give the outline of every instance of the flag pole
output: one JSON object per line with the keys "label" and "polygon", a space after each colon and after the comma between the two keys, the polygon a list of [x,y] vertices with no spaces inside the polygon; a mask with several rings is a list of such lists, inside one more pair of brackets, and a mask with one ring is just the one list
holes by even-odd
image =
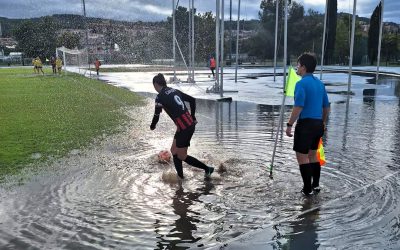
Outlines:
{"label": "flag pole", "polygon": [[269,176],[272,180],[273,176],[272,174],[273,172],[273,167],[276,150],[277,143],[280,130],[283,119],[283,115],[284,107],[286,96],[286,88],[285,90],[286,85],[286,81],[287,53],[287,25],[288,5],[287,0],[285,0],[285,4],[284,29],[284,53],[283,64],[284,68],[283,77],[283,95],[282,102],[280,110],[279,121],[277,128],[274,146],[272,158],[270,168],[270,176]]}

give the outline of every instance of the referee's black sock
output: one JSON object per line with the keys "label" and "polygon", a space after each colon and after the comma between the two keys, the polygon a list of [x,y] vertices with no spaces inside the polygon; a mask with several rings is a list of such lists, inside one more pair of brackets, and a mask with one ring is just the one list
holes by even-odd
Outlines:
{"label": "referee's black sock", "polygon": [[300,170],[303,182],[303,190],[306,195],[310,194],[312,191],[311,181],[312,175],[312,168],[311,164],[301,164],[300,166]]}
{"label": "referee's black sock", "polygon": [[189,155],[187,155],[186,159],[184,161],[190,165],[191,165],[198,168],[202,169],[206,171],[208,171],[208,166],[203,163],[197,159]]}
{"label": "referee's black sock", "polygon": [[313,181],[312,182],[312,188],[319,187],[319,181],[320,177],[321,167],[319,162],[309,163],[310,167],[311,165],[312,173],[312,177]]}
{"label": "referee's black sock", "polygon": [[179,159],[177,155],[173,155],[173,159],[176,171],[179,177],[183,179],[184,177],[183,178],[183,173],[182,160]]}

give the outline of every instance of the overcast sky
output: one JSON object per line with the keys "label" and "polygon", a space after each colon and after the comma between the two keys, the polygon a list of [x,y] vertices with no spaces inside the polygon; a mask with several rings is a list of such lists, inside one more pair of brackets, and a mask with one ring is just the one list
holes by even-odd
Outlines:
{"label": "overcast sky", "polygon": [[[172,4],[172,0],[86,0],[86,10],[88,16],[133,21],[142,20],[142,21],[165,20],[167,16],[171,15]],[[10,18],[26,18],[65,13],[82,14],[82,0],[0,0],[0,16]],[[241,19],[258,19],[258,15],[261,0],[241,0]],[[385,21],[392,21],[400,24],[400,0],[385,0],[384,5],[384,17]],[[365,17],[370,17],[379,0],[357,0],[357,15]],[[293,0],[302,4],[306,10],[311,8],[321,13],[325,12],[325,4],[326,0]],[[200,12],[210,11],[215,12],[215,4],[216,0],[195,0],[195,7]],[[338,12],[343,12],[352,13],[353,3],[354,0],[338,0]],[[236,19],[237,15],[237,8],[238,0],[232,0],[233,10],[232,18]],[[229,10],[230,0],[225,0],[225,10],[226,18],[229,18]],[[179,0],[179,4],[188,7],[189,0]]]}

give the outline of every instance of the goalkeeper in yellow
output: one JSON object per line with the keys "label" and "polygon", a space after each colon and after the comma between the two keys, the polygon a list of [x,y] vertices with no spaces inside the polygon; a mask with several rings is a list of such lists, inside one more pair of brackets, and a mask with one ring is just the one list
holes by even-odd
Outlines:
{"label": "goalkeeper in yellow", "polygon": [[56,61],[56,65],[58,73],[61,74],[62,67],[63,63],[61,59],[58,57],[57,57]]}

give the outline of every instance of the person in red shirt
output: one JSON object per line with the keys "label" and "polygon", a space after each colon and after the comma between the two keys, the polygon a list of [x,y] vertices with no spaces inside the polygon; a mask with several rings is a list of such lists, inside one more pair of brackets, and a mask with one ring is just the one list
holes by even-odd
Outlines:
{"label": "person in red shirt", "polygon": [[[160,113],[164,110],[174,122],[177,128],[171,148],[174,163],[178,176],[183,179],[183,174],[182,161],[197,168],[203,169],[207,178],[213,173],[214,168],[206,165],[197,159],[187,154],[188,148],[190,145],[190,141],[195,131],[195,126],[197,122],[195,115],[196,105],[196,101],[193,97],[173,88],[167,87],[166,81],[163,74],[159,73],[153,79],[153,85],[158,94],[155,101],[155,112],[150,127],[151,131],[155,129],[158,122]],[[189,102],[190,108],[190,113],[185,104],[184,101]]]}
{"label": "person in red shirt", "polygon": [[95,67],[97,75],[99,75],[99,71],[101,64],[101,63],[97,57],[94,64],[95,64]]}
{"label": "person in red shirt", "polygon": [[210,69],[212,73],[213,77],[215,77],[214,71],[216,67],[216,63],[214,58],[213,55],[210,59]]}

